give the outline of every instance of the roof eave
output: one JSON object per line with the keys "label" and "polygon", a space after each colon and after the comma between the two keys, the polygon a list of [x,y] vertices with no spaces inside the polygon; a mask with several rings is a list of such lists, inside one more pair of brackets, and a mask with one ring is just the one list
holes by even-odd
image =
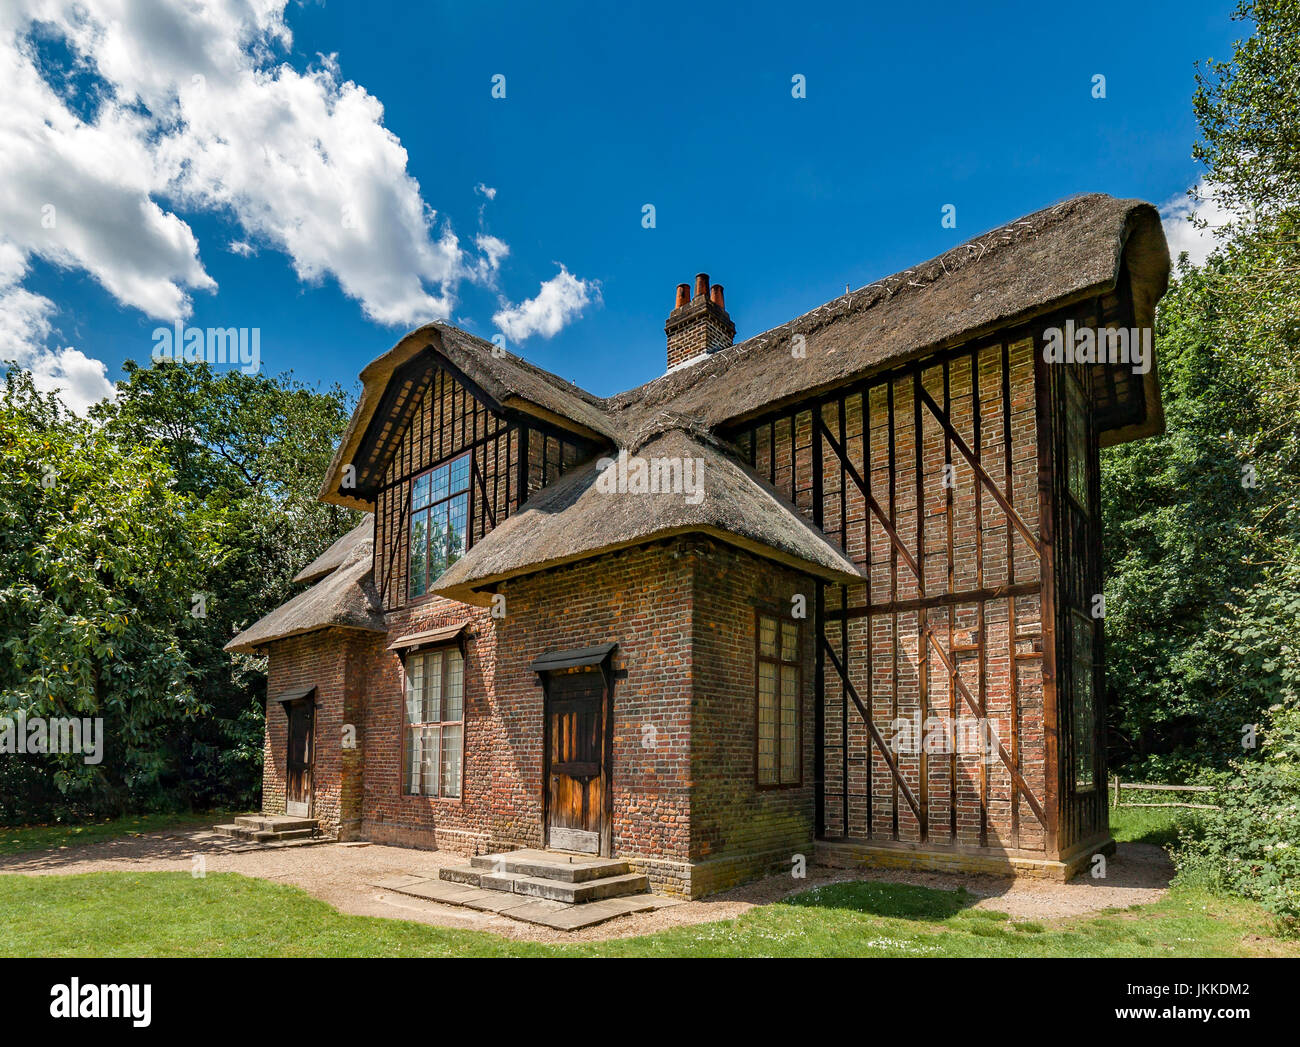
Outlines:
{"label": "roof eave", "polygon": [[683,535],[702,534],[765,559],[776,562],[832,584],[850,585],[863,584],[865,576],[846,559],[842,568],[815,562],[721,528],[698,525],[664,528],[664,529],[621,542],[612,543],[567,555],[521,565],[512,569],[445,585],[434,584],[431,591],[447,598],[472,605],[486,607],[491,605],[493,589],[503,582],[596,558],[613,552],[645,546]]}

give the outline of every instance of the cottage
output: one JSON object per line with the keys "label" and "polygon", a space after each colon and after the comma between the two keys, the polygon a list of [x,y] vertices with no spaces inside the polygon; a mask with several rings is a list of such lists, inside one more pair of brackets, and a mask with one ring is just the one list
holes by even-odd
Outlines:
{"label": "cottage", "polygon": [[[667,373],[643,386],[604,400],[448,324],[424,325],[363,369],[363,392],[320,491],[321,500],[363,511],[364,521],[297,576],[309,588],[231,640],[228,649],[269,655],[263,811],[301,816],[326,835],[480,854],[526,846],[622,859],[660,892],[697,897],[812,857],[828,863],[870,862],[1064,876],[1109,847],[1105,778],[1098,448],[1163,430],[1156,363],[1048,362],[1047,330],[1150,330],[1170,265],[1157,211],[1143,202],[1087,194],[1041,211],[738,344],[721,287],[702,275],[679,287],[667,324]],[[630,483],[636,459],[665,482]]]}

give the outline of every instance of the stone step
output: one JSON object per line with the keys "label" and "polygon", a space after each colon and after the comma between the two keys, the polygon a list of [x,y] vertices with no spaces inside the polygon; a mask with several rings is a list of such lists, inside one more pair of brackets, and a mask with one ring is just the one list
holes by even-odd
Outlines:
{"label": "stone step", "polygon": [[499,875],[515,875],[567,883],[577,883],[627,874],[630,870],[627,862],[615,859],[603,859],[537,850],[521,850],[512,852],[475,856],[470,860],[471,869]]}
{"label": "stone step", "polygon": [[307,826],[287,829],[270,829],[242,823],[237,819],[235,823],[214,826],[214,832],[244,842],[270,846],[321,841],[325,838],[317,838],[315,823],[311,822]]}
{"label": "stone step", "polygon": [[[579,904],[646,892],[648,888],[648,878],[642,874],[621,873],[573,882],[509,872],[500,873],[489,870],[450,866],[439,870],[439,878],[444,881],[492,891],[514,894],[571,904]],[[625,867],[627,863],[614,863]]]}
{"label": "stone step", "polygon": [[317,827],[317,820],[277,815],[245,815],[235,817],[234,823],[239,826],[261,831],[293,831],[306,829],[313,830]]}

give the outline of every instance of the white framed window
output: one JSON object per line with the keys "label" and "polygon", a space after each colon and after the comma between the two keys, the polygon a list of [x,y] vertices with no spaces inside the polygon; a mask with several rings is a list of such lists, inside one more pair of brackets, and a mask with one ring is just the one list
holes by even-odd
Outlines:
{"label": "white framed window", "polygon": [[464,659],[458,647],[446,647],[410,654],[405,659],[406,678],[403,757],[403,792],[408,795],[456,798],[461,797],[464,730]]}

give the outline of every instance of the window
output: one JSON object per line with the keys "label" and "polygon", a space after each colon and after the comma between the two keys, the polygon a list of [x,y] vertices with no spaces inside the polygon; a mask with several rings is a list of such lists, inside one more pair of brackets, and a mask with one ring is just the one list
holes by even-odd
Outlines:
{"label": "window", "polygon": [[463,738],[463,657],[459,649],[451,647],[408,655],[406,659],[406,683],[404,749],[404,793],[411,795],[461,797]]}
{"label": "window", "polygon": [[800,675],[798,632],[796,624],[759,613],[757,617],[757,785],[767,787],[799,784],[801,775],[800,754]]}
{"label": "window", "polygon": [[1088,426],[1087,408],[1082,388],[1072,375],[1067,375],[1065,383],[1067,407],[1066,418],[1067,470],[1068,491],[1078,506],[1086,512],[1089,508],[1089,464],[1087,430]]}
{"label": "window", "polygon": [[465,552],[470,478],[470,456],[464,455],[415,478],[412,484],[411,505],[409,595],[413,598],[426,594],[429,587],[450,564],[454,563]]}
{"label": "window", "polygon": [[1072,717],[1074,764],[1074,784],[1077,791],[1092,789],[1096,783],[1095,770],[1097,721],[1094,692],[1093,651],[1094,621],[1076,610],[1071,616],[1072,634]]}

